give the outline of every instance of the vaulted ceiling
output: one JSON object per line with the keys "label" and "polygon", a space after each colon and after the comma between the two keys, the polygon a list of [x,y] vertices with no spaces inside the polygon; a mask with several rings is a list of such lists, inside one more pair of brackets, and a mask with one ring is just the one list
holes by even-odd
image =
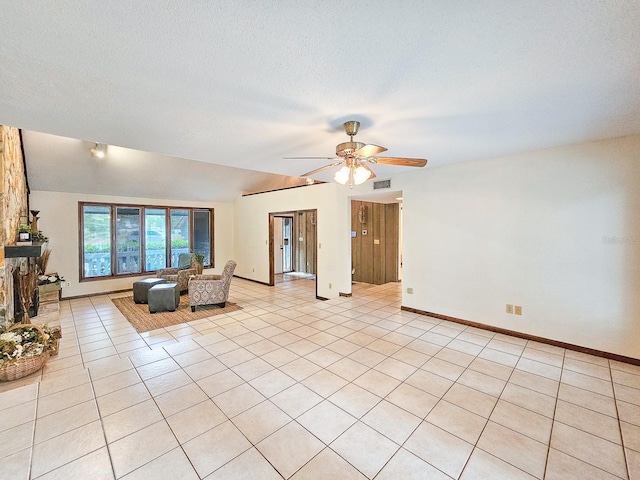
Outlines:
{"label": "vaulted ceiling", "polygon": [[[256,172],[295,176],[323,165],[323,160],[283,160],[289,156],[332,156],[336,144],[347,140],[340,124],[352,118],[362,123],[357,140],[386,146],[392,156],[428,158],[429,164],[423,171],[448,164],[640,132],[640,2],[616,0],[517,2],[511,0],[366,2],[312,1],[178,1],[22,2],[0,0],[0,124],[23,128],[32,189],[181,199],[187,184],[202,192],[197,199],[222,202],[256,186],[296,181]],[[114,145],[114,156],[97,166],[88,153],[90,141]],[[376,167],[379,177],[410,171],[407,167]],[[330,181],[331,172],[316,178]]]}

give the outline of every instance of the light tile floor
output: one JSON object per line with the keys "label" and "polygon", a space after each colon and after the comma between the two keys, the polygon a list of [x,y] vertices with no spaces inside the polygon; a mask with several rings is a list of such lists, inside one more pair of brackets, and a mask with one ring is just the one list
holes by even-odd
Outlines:
{"label": "light tile floor", "polygon": [[243,310],[138,335],[106,295],[61,302],[63,334],[60,355],[49,362],[43,372],[0,387],[0,479],[284,479],[500,479],[640,478],[640,367],[400,311],[401,285],[354,285],[353,297],[316,301],[313,280],[288,280],[272,288],[234,278],[230,299],[242,306]]}

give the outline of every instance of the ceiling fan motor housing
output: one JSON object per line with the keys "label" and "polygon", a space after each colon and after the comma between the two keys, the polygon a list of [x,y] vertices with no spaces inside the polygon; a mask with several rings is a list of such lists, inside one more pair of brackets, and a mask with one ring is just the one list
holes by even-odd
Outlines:
{"label": "ceiling fan motor housing", "polygon": [[345,157],[352,154],[357,150],[365,146],[365,144],[361,142],[346,142],[336,145],[336,155],[341,157]]}
{"label": "ceiling fan motor housing", "polygon": [[353,137],[358,133],[360,124],[358,121],[348,121],[343,124],[346,134],[351,137],[351,141],[338,144],[336,147],[336,155],[342,157],[346,157],[352,154],[357,150],[366,145],[360,142],[354,142]]}

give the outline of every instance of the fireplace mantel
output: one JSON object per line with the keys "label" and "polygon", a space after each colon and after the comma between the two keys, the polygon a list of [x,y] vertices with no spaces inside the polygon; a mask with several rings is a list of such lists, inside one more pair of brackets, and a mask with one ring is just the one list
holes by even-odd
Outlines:
{"label": "fireplace mantel", "polygon": [[5,258],[16,258],[39,257],[41,256],[47,244],[46,242],[33,242],[33,245],[13,245],[4,247],[4,254]]}

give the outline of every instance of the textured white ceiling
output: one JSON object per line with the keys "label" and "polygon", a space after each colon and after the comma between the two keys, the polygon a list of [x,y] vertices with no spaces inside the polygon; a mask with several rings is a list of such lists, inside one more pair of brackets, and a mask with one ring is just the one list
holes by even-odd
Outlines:
{"label": "textured white ceiling", "polygon": [[[322,160],[282,160],[286,156],[332,156],[336,144],[347,140],[340,124],[352,118],[363,123],[357,140],[387,146],[387,155],[429,158],[429,167],[640,132],[640,1],[606,0],[515,2],[511,0],[471,1],[275,1],[89,1],[21,2],[0,0],[0,124],[162,154],[200,162],[295,176],[323,165]],[[42,174],[31,179],[32,189],[71,190],[73,182],[46,173],[71,161],[80,176],[91,175],[78,156],[47,161],[47,141],[54,137],[34,134],[25,140],[30,171],[41,170]],[[165,198],[171,196],[174,175],[170,168],[154,171]],[[408,168],[376,166],[376,173],[383,178]],[[216,174],[184,162],[183,177],[194,167],[199,177]]]}

